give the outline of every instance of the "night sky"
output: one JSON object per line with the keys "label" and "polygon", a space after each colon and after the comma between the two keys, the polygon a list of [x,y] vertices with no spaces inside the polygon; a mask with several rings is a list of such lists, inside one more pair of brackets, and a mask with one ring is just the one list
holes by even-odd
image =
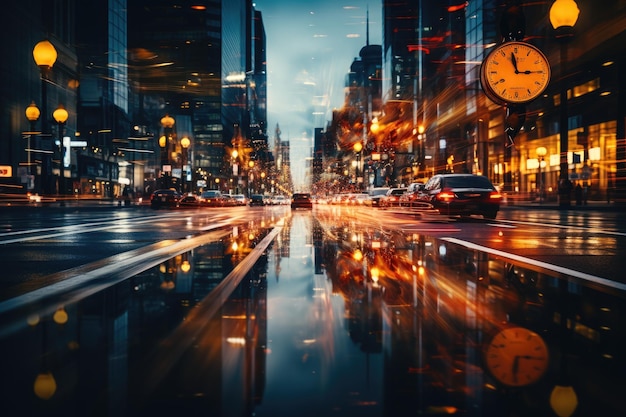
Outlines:
{"label": "night sky", "polygon": [[303,190],[305,181],[305,159],[310,156],[314,128],[324,128],[332,118],[332,110],[343,106],[345,79],[354,58],[359,56],[360,49],[366,45],[366,22],[369,9],[369,44],[381,44],[382,34],[382,6],[380,0],[352,0],[345,2],[334,0],[258,0],[254,8],[262,13],[267,41],[268,100],[268,133],[270,146],[274,145],[275,129],[277,122],[282,132],[281,139],[291,141],[291,163],[295,189]]}

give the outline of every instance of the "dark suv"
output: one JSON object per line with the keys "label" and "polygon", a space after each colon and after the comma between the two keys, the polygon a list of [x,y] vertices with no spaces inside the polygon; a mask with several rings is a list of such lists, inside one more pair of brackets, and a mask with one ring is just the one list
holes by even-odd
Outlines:
{"label": "dark suv", "polygon": [[151,208],[156,209],[163,207],[178,207],[179,201],[183,196],[177,191],[173,189],[161,189],[154,191],[151,195],[150,200],[150,204]]}
{"label": "dark suv", "polygon": [[423,190],[419,195],[419,199],[431,203],[440,214],[458,216],[480,215],[488,219],[495,219],[502,199],[501,195],[487,177],[471,174],[437,174],[429,179],[424,186]]}
{"label": "dark suv", "polygon": [[249,202],[249,206],[264,206],[265,204],[264,200],[264,196],[261,194],[254,194],[250,196]]}
{"label": "dark suv", "polygon": [[222,207],[226,205],[226,199],[219,190],[206,190],[201,193],[200,198],[200,203],[202,206],[217,207]]}
{"label": "dark suv", "polygon": [[312,202],[310,193],[296,193],[292,195],[291,202],[291,209],[304,208],[308,209],[312,209]]}

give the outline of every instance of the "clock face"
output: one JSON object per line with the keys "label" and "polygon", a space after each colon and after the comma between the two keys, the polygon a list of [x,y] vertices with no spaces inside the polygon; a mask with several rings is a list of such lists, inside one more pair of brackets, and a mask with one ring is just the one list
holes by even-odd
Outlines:
{"label": "clock face", "polygon": [[487,347],[485,353],[485,358],[487,367],[492,376],[505,385],[515,387],[525,386],[537,382],[543,375],[548,367],[549,359],[548,349],[543,338],[533,331],[520,327],[510,327],[498,332]]}
{"label": "clock face", "polygon": [[486,95],[495,102],[516,104],[527,103],[539,97],[545,90],[549,84],[551,72],[549,63],[546,57],[538,48],[525,42],[511,41],[497,46],[484,60],[481,67],[481,82]]}

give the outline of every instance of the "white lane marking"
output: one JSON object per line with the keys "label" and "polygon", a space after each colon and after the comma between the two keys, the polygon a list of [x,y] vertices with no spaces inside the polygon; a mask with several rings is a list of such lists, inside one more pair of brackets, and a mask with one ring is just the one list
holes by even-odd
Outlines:
{"label": "white lane marking", "polygon": [[[202,244],[221,238],[210,233],[206,233],[198,236],[179,240],[164,240],[145,247],[114,255],[108,258],[98,260],[91,264],[82,265],[66,272],[68,278],[0,302],[0,314],[27,304],[40,301],[46,297],[54,296],[66,291],[72,290],[98,279],[109,276],[116,277],[113,281],[108,280],[97,282],[91,287],[81,292],[81,297],[92,294],[121,280],[139,273],[135,270],[140,266],[145,270],[162,262],[162,257],[167,256],[172,257],[190,250]],[[212,229],[216,230],[229,225],[229,221],[212,225]],[[92,264],[99,265],[93,269],[85,270]],[[229,231],[224,231],[221,235],[227,235]],[[102,264],[104,260],[109,263]]]}
{"label": "white lane marking", "polygon": [[400,230],[414,232],[418,232],[426,234],[429,233],[452,232],[459,232],[462,230],[458,228],[424,228],[408,226],[405,226],[400,228],[402,229]]}
{"label": "white lane marking", "polygon": [[[10,239],[0,240],[0,245],[4,245],[23,242],[50,239],[56,237],[100,231],[110,229],[116,229],[124,225],[129,222],[133,225],[151,223],[170,217],[179,217],[175,212],[171,214],[147,217],[137,217],[125,219],[114,218],[115,220],[87,223],[75,225],[46,228],[33,229],[21,231],[9,232],[0,234],[0,237],[15,235],[33,235],[31,236],[24,236]],[[207,230],[207,226],[200,229],[200,231]],[[237,219],[242,216],[232,218]]]}
{"label": "white lane marking", "polygon": [[626,291],[626,284],[617,282],[600,277],[577,271],[567,268],[521,256],[491,248],[455,238],[442,238],[442,240],[457,244],[465,247],[469,249],[477,250],[498,256],[539,267],[545,269],[567,275],[615,289]]}
{"label": "white lane marking", "polygon": [[[117,223],[105,222],[107,223],[95,223],[61,227],[57,228],[41,229],[40,232],[51,232],[48,233],[3,240],[0,241],[0,245],[4,245],[13,243],[17,243],[29,241],[49,239],[55,237],[78,234],[110,229],[119,228],[121,224]],[[133,224],[144,223],[149,223],[154,220],[143,220],[141,221],[134,221]],[[32,233],[37,233],[36,229],[29,232]],[[54,230],[63,230],[58,232],[52,232]]]}
{"label": "white lane marking", "polygon": [[504,223],[508,223],[524,225],[528,225],[540,227],[547,226],[555,228],[568,229],[579,229],[584,231],[588,231],[600,234],[604,234],[620,236],[626,236],[626,232],[615,231],[599,229],[599,228],[588,227],[573,225],[564,225],[548,223],[533,222],[512,220],[499,220]]}
{"label": "white lane marking", "polygon": [[153,220],[169,216],[140,216],[121,218],[116,216],[103,219],[95,222],[93,218],[91,222],[71,225],[42,228],[21,230],[0,233],[0,237],[20,235],[29,235],[35,233],[40,233],[58,230],[66,230],[101,225],[105,225],[116,226],[124,222],[133,222],[138,220],[142,220],[142,222],[149,222]]}
{"label": "white lane marking", "polygon": [[493,227],[511,228],[516,229],[517,227],[518,226],[512,225],[501,224],[495,223],[489,223],[486,225]]}

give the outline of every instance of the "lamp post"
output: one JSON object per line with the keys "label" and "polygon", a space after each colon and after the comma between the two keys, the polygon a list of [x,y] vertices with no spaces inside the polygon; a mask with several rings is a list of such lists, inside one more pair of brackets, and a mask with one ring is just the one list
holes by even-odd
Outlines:
{"label": "lamp post", "polygon": [[232,174],[231,184],[232,184],[232,181],[237,180],[237,181],[234,188],[231,186],[232,187],[230,188],[235,190],[235,193],[238,194],[239,192],[239,167],[238,162],[237,164],[239,154],[237,150],[233,150],[231,154]]}
{"label": "lamp post", "polygon": [[58,126],[59,154],[59,170],[58,193],[60,195],[65,195],[65,178],[64,161],[65,157],[64,148],[64,138],[63,140],[64,129],[63,128],[69,116],[67,110],[62,106],[64,105],[59,105],[53,113],[53,117],[56,122]]}
{"label": "lamp post", "polygon": [[[47,103],[48,103],[47,94],[48,74],[56,61],[58,56],[57,51],[49,40],[44,40],[37,43],[33,49],[33,57],[36,64],[40,69],[41,79],[41,116],[42,136],[49,136],[48,116]],[[49,192],[49,174],[51,173],[50,162],[50,155],[44,154],[42,169],[43,192]]]}
{"label": "lamp post", "polygon": [[420,171],[426,171],[425,162],[425,125],[421,124],[417,127],[418,141],[419,150],[418,165],[418,176]]}
{"label": "lamp post", "polygon": [[248,192],[247,196],[250,197],[250,196],[253,192],[253,187],[254,175],[253,171],[255,166],[255,162],[251,160],[248,163]]}
{"label": "lamp post", "polygon": [[160,121],[163,128],[164,134],[159,140],[159,144],[161,148],[161,162],[162,164],[163,188],[169,188],[170,186],[171,164],[170,145],[173,128],[175,122],[174,118],[166,114]]}
{"label": "lamp post", "polygon": [[27,133],[27,162],[28,178],[27,189],[30,190],[34,187],[34,182],[33,184],[32,178],[34,178],[33,166],[31,156],[31,138],[33,134],[39,133],[35,131],[36,127],[36,123],[39,118],[41,113],[34,101],[25,109],[25,114],[30,124],[30,129]]}
{"label": "lamp post", "polygon": [[356,154],[355,178],[357,185],[357,190],[361,190],[362,186],[361,188],[362,181],[359,181],[359,169],[362,146],[361,142],[356,142],[353,147],[354,150]]}
{"label": "lamp post", "polygon": [[186,186],[185,185],[187,181],[187,171],[188,167],[189,145],[191,145],[191,142],[187,136],[186,136],[180,140],[180,145],[183,149],[183,160],[182,179],[181,190],[184,194]]}
{"label": "lamp post", "polygon": [[560,156],[559,191],[559,207],[569,207],[571,204],[571,184],[568,173],[568,136],[569,132],[568,125],[567,94],[567,83],[565,79],[567,75],[567,43],[573,36],[573,28],[578,18],[579,10],[574,0],[556,0],[551,7],[549,13],[550,21],[556,33],[556,37],[560,44],[560,67],[561,71],[560,84],[560,116],[559,120]]}
{"label": "lamp post", "polygon": [[543,192],[544,183],[542,175],[542,166],[544,163],[544,158],[547,153],[547,149],[543,146],[537,148],[536,151],[538,158],[538,183],[539,201],[540,205],[542,203],[544,190]]}

